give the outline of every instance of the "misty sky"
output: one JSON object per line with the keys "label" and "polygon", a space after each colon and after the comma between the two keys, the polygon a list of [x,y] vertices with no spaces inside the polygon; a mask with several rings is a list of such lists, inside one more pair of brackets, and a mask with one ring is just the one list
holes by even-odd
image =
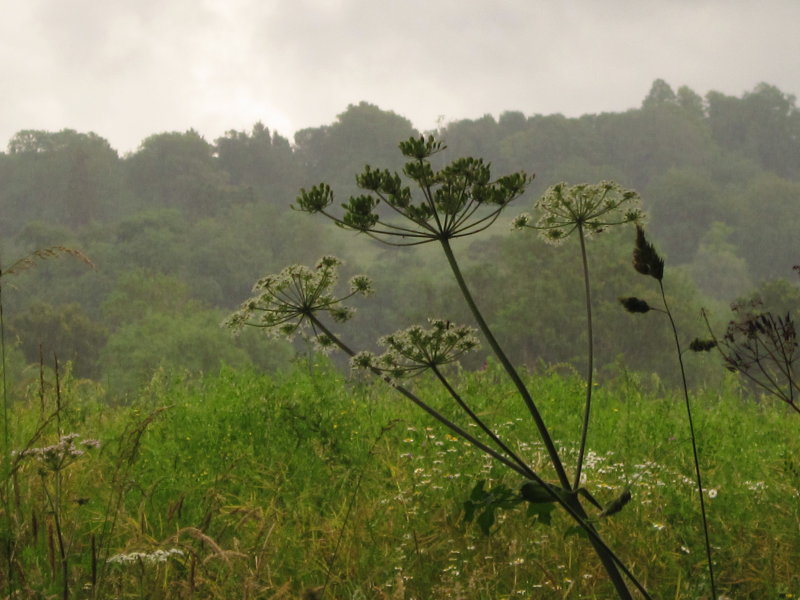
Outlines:
{"label": "misty sky", "polygon": [[330,123],[350,104],[365,100],[409,118],[418,129],[432,129],[440,118],[448,121],[519,109],[527,115],[561,113],[570,116],[638,107],[656,77],[665,79],[675,88],[686,84],[702,95],[712,89],[738,96],[763,80],[790,94],[800,94],[800,0],[783,0],[107,0],[0,0],[0,149],[20,129],[95,131],[122,153],[134,150],[146,136],[160,132],[195,128],[211,141],[229,129],[249,129],[257,120],[291,139],[296,130]]}

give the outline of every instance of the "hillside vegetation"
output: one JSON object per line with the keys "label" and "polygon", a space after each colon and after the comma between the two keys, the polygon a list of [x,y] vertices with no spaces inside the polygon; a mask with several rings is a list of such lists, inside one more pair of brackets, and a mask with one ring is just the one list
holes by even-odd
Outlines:
{"label": "hillside vegetation", "polygon": [[[297,132],[293,143],[259,123],[248,132],[232,131],[210,143],[193,131],[160,133],[145,139],[137,151],[123,157],[94,133],[20,131],[0,156],[0,256],[4,267],[38,249],[55,246],[78,249],[94,263],[93,269],[78,261],[46,261],[16,279],[4,295],[10,340],[18,339],[18,363],[39,363],[39,352],[73,362],[74,374],[100,382],[114,397],[133,393],[158,366],[195,372],[217,369],[222,363],[272,369],[285,364],[291,349],[243,338],[235,342],[213,326],[245,297],[256,278],[289,264],[313,262],[325,253],[343,257],[350,272],[365,272],[376,279],[377,299],[359,328],[360,344],[427,316],[467,320],[439,272],[443,263],[424,251],[397,253],[290,210],[299,189],[323,181],[332,185],[339,203],[357,190],[353,176],[366,165],[396,169],[403,165],[396,143],[417,134],[407,119],[364,102],[348,107],[332,124]],[[563,180],[575,184],[610,179],[639,192],[649,217],[648,229],[672,268],[672,292],[680,295],[687,329],[701,329],[697,310],[705,305],[720,324],[729,319],[727,304],[756,290],[782,311],[800,307],[800,294],[790,268],[798,261],[796,236],[800,215],[800,117],[794,98],[764,83],[737,99],[711,91],[704,99],[684,86],[676,91],[659,79],[638,110],[573,118],[510,113],[448,123],[437,134],[448,146],[446,157],[475,156],[490,161],[497,174],[521,170],[537,174],[526,195],[514,204],[525,211],[546,187]],[[457,250],[468,263],[465,274],[478,290],[488,319],[504,336],[514,362],[528,366],[581,360],[581,326],[568,319],[580,282],[574,247],[548,248],[534,236],[513,234],[502,223]],[[601,367],[621,356],[630,369],[661,370],[657,338],[652,345],[630,335],[615,300],[621,293],[634,290],[628,265],[629,242],[599,237],[592,250],[603,286],[596,295],[598,311],[607,313],[597,337],[609,351],[601,356]]]}
{"label": "hillside vegetation", "polygon": [[800,409],[796,320],[800,313],[796,236],[800,215],[800,114],[793,98],[764,83],[739,98],[677,90],[658,79],[639,110],[571,119],[515,113],[456,123],[420,135],[406,119],[365,103],[349,107],[332,125],[297,132],[293,145],[261,124],[209,143],[195,132],[154,134],[124,158],[94,133],[21,131],[0,156],[3,260],[0,266],[0,345],[2,352],[1,582],[8,598],[409,598],[791,598],[800,592],[797,575],[799,470],[795,427]]}
{"label": "hillside vegetation", "polygon": [[[383,386],[346,382],[326,364],[300,360],[287,372],[273,377],[230,371],[191,382],[159,376],[131,406],[109,409],[80,382],[66,377],[59,417],[37,432],[41,419],[57,410],[53,394],[19,405],[12,445],[17,449],[47,447],[65,434],[78,433],[75,446],[94,438],[101,444],[57,469],[33,455],[16,461],[14,519],[22,598],[57,596],[61,587],[61,568],[51,503],[60,477],[60,527],[67,550],[67,579],[75,597],[128,598],[298,598],[326,586],[325,598],[423,599],[612,598],[614,593],[580,535],[565,535],[570,520],[555,512],[549,526],[526,515],[524,506],[499,512],[489,535],[464,520],[464,504],[478,482],[515,488],[520,482],[497,463],[486,460]],[[697,417],[707,475],[709,513],[718,565],[719,588],[731,598],[773,599],[798,597],[800,461],[796,425],[781,408],[744,401],[732,379],[724,389],[700,393]],[[598,392],[599,412],[586,470],[602,500],[610,500],[621,486],[630,486],[634,499],[620,514],[603,522],[605,538],[622,551],[654,598],[702,599],[706,585],[682,406],[675,395],[647,393],[648,382],[627,376]],[[505,436],[526,440],[517,448],[541,465],[546,459],[528,418],[493,364],[484,371],[463,375],[481,414]],[[559,440],[572,439],[579,425],[582,380],[576,376],[549,371],[528,380]],[[448,414],[454,414],[442,392],[420,383]],[[558,441],[567,457],[577,449],[566,441]]]}

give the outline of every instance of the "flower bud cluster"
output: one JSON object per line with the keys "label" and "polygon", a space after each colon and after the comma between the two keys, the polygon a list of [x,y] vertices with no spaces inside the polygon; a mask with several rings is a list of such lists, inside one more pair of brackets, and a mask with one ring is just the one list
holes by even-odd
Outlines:
{"label": "flower bud cluster", "polygon": [[167,550],[160,549],[150,552],[133,552],[125,554],[118,554],[110,557],[107,561],[108,563],[125,565],[133,563],[153,565],[165,563],[170,557],[182,557],[186,554],[182,550],[174,548]]}
{"label": "flower bud cluster", "polygon": [[[334,291],[338,278],[338,268],[342,263],[337,257],[324,256],[314,268],[301,265],[293,265],[285,268],[280,273],[263,277],[256,284],[253,290],[257,294],[246,301],[224,322],[228,327],[237,330],[247,325],[265,328],[271,334],[292,339],[307,328],[318,313],[327,313],[333,321],[341,323],[351,319],[355,309],[344,305],[344,301],[357,294],[365,296],[373,292],[371,280],[362,274],[350,279],[350,292],[342,296],[335,295]],[[331,340],[326,336],[316,336],[317,345],[323,350],[331,348]]]}
{"label": "flower bud cluster", "polygon": [[646,238],[643,228],[637,225],[637,236],[633,256],[633,264],[636,271],[644,275],[650,276],[659,281],[663,280],[664,268],[664,260],[660,257],[652,244]]}
{"label": "flower bud cluster", "polygon": [[58,443],[44,447],[28,448],[13,454],[20,458],[33,458],[39,461],[52,471],[59,471],[82,456],[89,450],[100,447],[100,441],[95,439],[88,439],[80,440],[80,435],[76,433],[70,433],[61,436]]}
{"label": "flower bud cluster", "polygon": [[535,226],[530,225],[532,218],[529,214],[521,214],[512,222],[515,228],[531,227],[539,230],[546,241],[558,244],[578,228],[587,236],[604,231],[609,226],[627,223],[638,223],[644,219],[644,214],[640,208],[640,196],[634,191],[628,190],[611,181],[603,181],[596,184],[580,184],[571,186],[562,182],[548,188],[535,207],[541,212],[541,216]]}
{"label": "flower bud cluster", "polygon": [[[350,197],[342,206],[344,210],[342,216],[336,216],[327,210],[333,203],[333,193],[328,185],[320,184],[307,191],[302,188],[295,204],[299,209],[311,213],[321,213],[343,227],[364,233],[389,245],[413,245],[465,236],[482,231],[492,224],[506,205],[521,195],[532,178],[521,172],[492,179],[490,165],[481,159],[469,157],[460,158],[439,170],[434,170],[429,158],[445,148],[441,143],[423,136],[400,143],[401,152],[411,160],[403,167],[403,175],[414,183],[419,192],[415,196],[398,173],[366,166],[361,174],[357,175],[356,184],[367,193]],[[402,219],[387,219],[387,215],[393,215]],[[382,212],[381,205],[391,208]]]}
{"label": "flower bud cluster", "polygon": [[379,356],[366,352],[360,352],[353,357],[351,363],[354,368],[364,368],[378,370],[393,378],[416,374],[431,368],[436,368],[456,362],[462,355],[480,347],[475,328],[459,325],[454,325],[448,321],[437,319],[430,319],[428,329],[416,325],[383,337],[379,342],[386,348],[386,352]]}

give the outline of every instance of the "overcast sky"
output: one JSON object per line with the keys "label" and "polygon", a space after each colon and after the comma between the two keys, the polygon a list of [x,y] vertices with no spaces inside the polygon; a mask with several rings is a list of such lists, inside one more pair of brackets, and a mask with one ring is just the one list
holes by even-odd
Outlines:
{"label": "overcast sky", "polygon": [[763,80],[790,94],[800,94],[800,0],[111,0],[0,0],[0,149],[20,129],[95,131],[122,153],[134,150],[146,136],[165,131],[196,129],[211,141],[230,129],[249,129],[257,120],[291,139],[296,130],[331,123],[348,105],[364,100],[407,117],[420,130],[435,128],[438,118],[447,121],[517,110],[527,115],[561,113],[570,116],[638,107],[655,78],[664,78],[674,89],[686,84],[702,95],[711,89],[738,96]]}

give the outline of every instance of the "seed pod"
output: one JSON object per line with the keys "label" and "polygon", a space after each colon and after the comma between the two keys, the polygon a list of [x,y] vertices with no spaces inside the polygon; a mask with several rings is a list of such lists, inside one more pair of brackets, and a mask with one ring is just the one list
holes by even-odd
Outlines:
{"label": "seed pod", "polygon": [[651,276],[660,281],[663,277],[664,263],[663,259],[659,256],[654,247],[646,238],[642,227],[637,225],[637,235],[635,248],[633,254],[633,264],[635,269],[640,273]]}
{"label": "seed pod", "polygon": [[713,340],[700,340],[699,338],[695,338],[689,345],[689,349],[695,352],[705,352],[709,351],[714,348],[718,344]]}
{"label": "seed pod", "polygon": [[652,309],[647,302],[635,297],[628,297],[624,298],[619,298],[620,302],[627,311],[631,313],[644,313],[648,312]]}

